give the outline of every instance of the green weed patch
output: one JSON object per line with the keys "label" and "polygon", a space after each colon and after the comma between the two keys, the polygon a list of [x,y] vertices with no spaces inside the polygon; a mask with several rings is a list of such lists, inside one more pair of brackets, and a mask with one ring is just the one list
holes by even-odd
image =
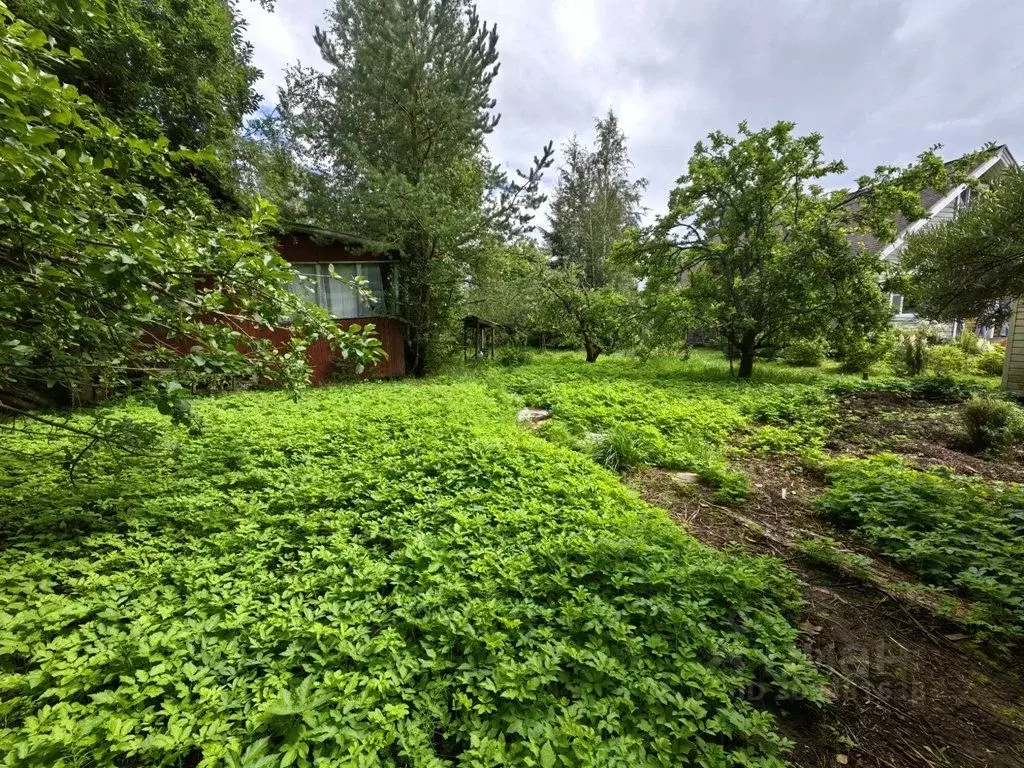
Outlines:
{"label": "green weed patch", "polygon": [[[130,462],[100,453],[80,467],[73,487],[60,465],[3,453],[0,501],[0,750],[6,765],[399,766],[783,766],[786,745],[760,699],[821,698],[820,679],[795,647],[796,582],[773,561],[723,555],[696,542],[590,459],[515,426],[516,404],[489,380],[457,377],[421,383],[359,385],[311,392],[296,404],[276,393],[242,393],[198,402],[207,432],[184,443],[177,457]],[[646,399],[665,438],[683,446],[707,439],[720,444],[748,419],[739,387],[736,400],[712,409],[710,396],[697,409],[674,406],[665,392]],[[516,382],[516,398],[531,390],[549,399],[568,427],[611,425],[615,407],[629,407],[630,391],[603,394],[595,382],[579,392],[537,378],[531,365],[501,373]],[[28,452],[54,449],[25,437],[11,447]],[[145,422],[150,412],[126,405],[121,411]]]}
{"label": "green weed patch", "polygon": [[884,456],[871,460],[844,460],[833,463],[828,474],[832,486],[819,501],[820,510],[839,522],[854,527],[880,552],[904,566],[929,586],[961,590],[973,600],[975,607],[974,620],[987,632],[1002,635],[1024,635],[1024,515],[1024,486],[992,484],[955,475],[943,469],[925,472],[905,467],[897,458]]}
{"label": "green weed patch", "polygon": [[720,490],[720,501],[738,501],[746,498],[746,477],[728,469],[727,454],[736,451],[763,453],[789,451],[822,445],[835,418],[835,398],[824,390],[826,378],[817,371],[800,371],[777,365],[763,364],[756,382],[743,382],[730,378],[727,362],[715,353],[699,352],[689,361],[663,359],[645,363],[623,358],[607,358],[589,367],[561,356],[547,355],[528,367],[494,376],[496,388],[506,389],[528,404],[550,409],[553,417],[540,433],[561,445],[593,454],[600,464],[616,470],[641,464],[694,471]]}

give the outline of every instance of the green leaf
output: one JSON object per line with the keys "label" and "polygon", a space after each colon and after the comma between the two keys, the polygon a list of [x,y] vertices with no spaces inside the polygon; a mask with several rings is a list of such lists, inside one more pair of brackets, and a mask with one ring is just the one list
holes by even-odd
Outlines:
{"label": "green leaf", "polygon": [[542,768],[552,768],[556,763],[556,756],[550,742],[546,742],[542,748],[540,754],[540,760]]}

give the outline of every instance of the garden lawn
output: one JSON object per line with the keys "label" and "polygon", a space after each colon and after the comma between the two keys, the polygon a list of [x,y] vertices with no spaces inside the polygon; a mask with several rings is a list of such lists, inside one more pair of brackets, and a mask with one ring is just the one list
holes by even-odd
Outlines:
{"label": "garden lawn", "polygon": [[[776,415],[821,387],[795,381],[763,389],[687,378],[681,366],[658,370],[662,384],[612,372],[628,360],[556,370],[550,358],[528,368],[419,382],[363,384],[312,391],[296,403],[277,393],[239,393],[200,401],[205,434],[182,439],[176,455],[136,461],[101,453],[85,461],[72,486],[62,465],[61,445],[5,436],[7,447],[26,453],[58,452],[42,462],[0,451],[0,763],[11,766],[443,766],[783,766],[785,748],[767,704],[790,698],[821,699],[820,679],[794,645],[797,584],[775,561],[721,554],[699,544],[586,456],[544,440],[514,423],[515,410],[526,400],[545,401],[573,429],[607,428],[615,420],[642,418],[656,424],[676,450],[717,449],[767,409]],[[142,421],[157,418],[139,405],[114,410]]]}

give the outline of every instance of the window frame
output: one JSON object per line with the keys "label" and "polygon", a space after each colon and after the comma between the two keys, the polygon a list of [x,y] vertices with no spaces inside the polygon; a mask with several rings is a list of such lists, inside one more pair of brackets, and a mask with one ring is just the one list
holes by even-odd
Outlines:
{"label": "window frame", "polygon": [[[312,303],[324,309],[333,320],[348,320],[355,321],[383,317],[388,305],[388,296],[387,279],[384,268],[393,263],[385,260],[362,260],[360,261],[295,261],[289,263],[296,273],[313,280],[312,289]],[[380,270],[381,293],[376,304],[371,305],[360,296],[356,297],[360,314],[353,316],[340,316],[335,314],[331,306],[330,293],[324,290],[327,280],[332,279],[330,272],[332,267],[347,266],[355,266],[355,277],[368,277],[363,269],[368,266],[377,266]],[[300,266],[315,267],[315,275],[303,273],[298,270]]]}

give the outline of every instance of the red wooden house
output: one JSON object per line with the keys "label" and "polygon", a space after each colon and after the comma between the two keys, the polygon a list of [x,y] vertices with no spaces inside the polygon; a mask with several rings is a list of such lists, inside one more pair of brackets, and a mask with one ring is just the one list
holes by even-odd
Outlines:
{"label": "red wooden house", "polygon": [[[405,374],[404,336],[400,323],[387,315],[392,308],[394,293],[393,282],[396,254],[393,250],[375,250],[358,237],[305,225],[288,223],[282,226],[277,238],[278,251],[300,274],[310,277],[310,281],[295,281],[294,291],[322,307],[344,328],[356,323],[373,325],[388,357],[368,369],[365,375],[376,377],[397,377]],[[336,370],[338,361],[326,342],[316,342],[309,347],[308,356],[314,383],[323,383]],[[375,302],[364,301],[352,287],[331,275],[331,265],[336,276],[344,278],[365,277],[374,296]],[[271,332],[259,331],[261,337],[285,341],[289,332],[284,328]]]}

